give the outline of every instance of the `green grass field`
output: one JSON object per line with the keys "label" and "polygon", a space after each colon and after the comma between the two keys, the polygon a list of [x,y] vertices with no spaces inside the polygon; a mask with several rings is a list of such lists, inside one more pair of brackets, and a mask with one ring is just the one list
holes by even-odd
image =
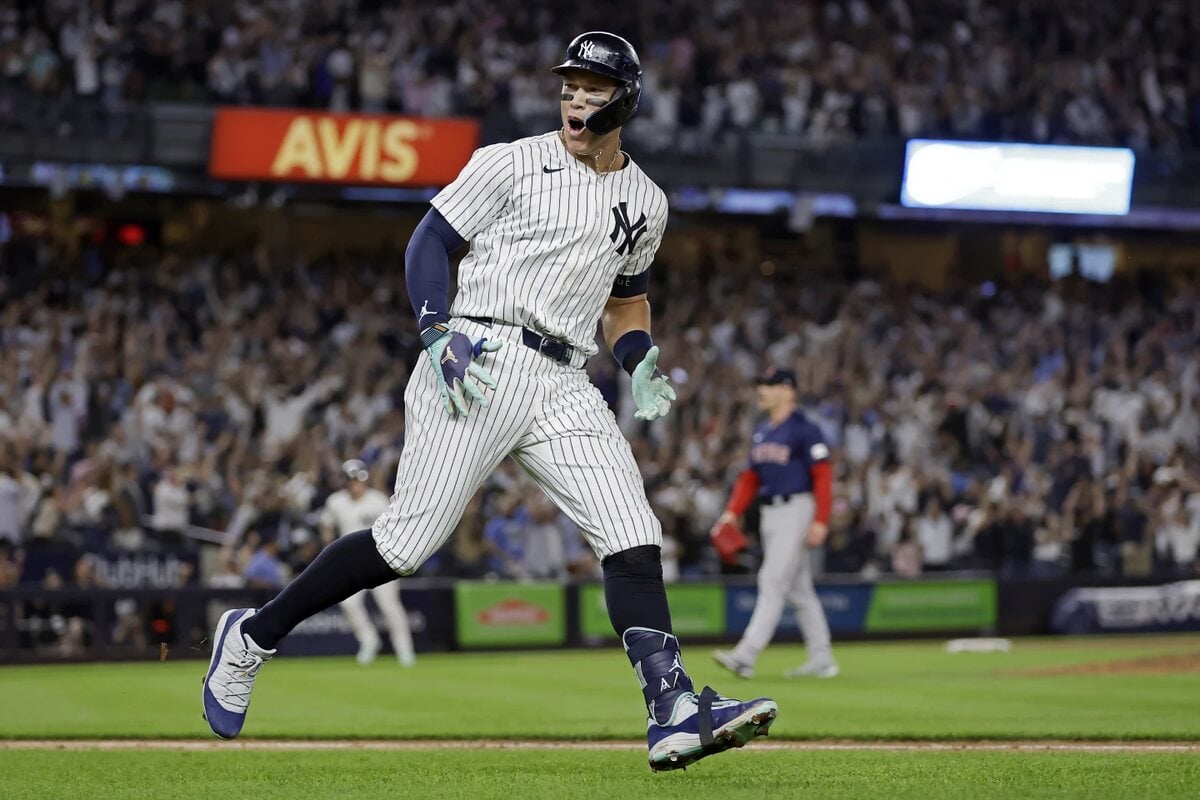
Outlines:
{"label": "green grass field", "polygon": [[[760,747],[709,758],[684,773],[651,774],[638,749],[503,749],[222,751],[219,744],[201,751],[149,750],[0,749],[0,798],[69,797],[386,797],[637,797],[730,797],[743,793],[769,797],[1200,797],[1200,752],[1055,752],[939,750],[785,750]],[[1019,640],[1011,653],[947,654],[938,642],[841,645],[837,650],[844,674],[829,681],[786,681],[780,674],[803,657],[798,647],[773,647],[763,656],[756,679],[742,682],[718,670],[701,646],[684,652],[695,681],[732,696],[769,695],[778,701],[781,713],[769,740],[1163,740],[1200,742],[1200,671],[1150,675],[1130,672],[1029,675],[1030,671],[1195,654],[1200,662],[1200,636]],[[263,669],[244,735],[248,739],[505,739],[634,741],[645,736],[640,691],[619,648],[595,651],[427,655],[410,671],[385,658],[364,669],[351,659],[278,659]],[[0,739],[177,739],[192,743],[212,741],[198,707],[205,661],[168,662],[0,668]]]}

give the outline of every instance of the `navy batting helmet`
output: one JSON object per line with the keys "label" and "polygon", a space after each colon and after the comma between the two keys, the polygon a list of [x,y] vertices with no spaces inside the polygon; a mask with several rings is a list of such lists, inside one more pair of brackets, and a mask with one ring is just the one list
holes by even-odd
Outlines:
{"label": "navy batting helmet", "polygon": [[565,61],[551,70],[560,75],[570,69],[580,69],[616,79],[620,84],[609,102],[586,117],[585,126],[594,133],[603,135],[625,124],[637,110],[642,88],[640,60],[633,46],[622,37],[604,31],[594,31],[581,34],[574,39],[567,48]]}

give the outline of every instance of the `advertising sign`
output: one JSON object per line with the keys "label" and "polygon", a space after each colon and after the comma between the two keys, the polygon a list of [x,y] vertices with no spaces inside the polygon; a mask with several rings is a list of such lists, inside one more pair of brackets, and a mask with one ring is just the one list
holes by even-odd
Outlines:
{"label": "advertising sign", "polygon": [[[847,585],[824,585],[816,587],[818,596],[824,609],[831,633],[862,633],[871,595],[872,587],[868,584],[851,584]],[[730,586],[727,590],[727,632],[732,636],[740,636],[749,623],[757,598],[757,587],[752,585],[742,586]],[[799,634],[800,630],[792,609],[788,606],[781,617],[777,630],[779,634]]]}
{"label": "advertising sign", "polygon": [[1115,148],[911,139],[907,144],[900,202],[906,207],[1121,215],[1129,213],[1135,157],[1128,148]]}
{"label": "advertising sign", "polygon": [[[415,650],[420,652],[449,650],[453,642],[452,593],[449,589],[404,589],[402,584],[401,601],[406,611]],[[280,653],[287,655],[344,655],[352,658],[358,650],[358,645],[348,620],[337,605],[302,621],[279,645]],[[384,653],[395,653],[390,645],[387,625],[372,596],[367,591],[365,599],[369,616],[385,645]]]}
{"label": "advertising sign", "polygon": [[996,583],[994,579],[927,581],[907,583],[882,583],[875,585],[864,629],[868,632],[908,632],[989,628],[997,623]]}
{"label": "advertising sign", "polygon": [[196,553],[182,550],[159,552],[135,552],[116,550],[80,554],[74,550],[46,550],[31,548],[26,554],[22,578],[23,583],[42,585],[50,571],[56,572],[69,588],[79,562],[88,562],[98,585],[114,589],[167,589],[195,585],[200,561]]}
{"label": "advertising sign", "polygon": [[469,160],[479,141],[479,126],[474,120],[424,118],[269,109],[220,108],[214,117],[210,158],[210,175],[222,179],[428,186],[443,186],[451,182]]}
{"label": "advertising sign", "polygon": [[[670,607],[672,626],[676,635],[715,636],[724,634],[726,609],[725,587],[715,584],[668,584],[666,588]],[[580,611],[580,631],[585,640],[616,638],[607,613],[602,585],[590,584],[580,587],[579,599]]]}
{"label": "advertising sign", "polygon": [[457,643],[462,647],[546,645],[563,645],[566,639],[565,592],[563,585],[554,583],[478,582],[462,581],[455,585]]}
{"label": "advertising sign", "polygon": [[1084,588],[1069,590],[1058,602],[1053,610],[1051,626],[1058,633],[1083,633],[1177,631],[1200,631],[1200,580],[1190,580],[1160,586]]}

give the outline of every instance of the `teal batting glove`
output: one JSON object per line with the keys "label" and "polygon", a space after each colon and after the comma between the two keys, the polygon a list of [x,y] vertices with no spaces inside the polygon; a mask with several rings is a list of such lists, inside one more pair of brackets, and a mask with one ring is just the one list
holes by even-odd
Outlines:
{"label": "teal batting glove", "polygon": [[637,410],[634,415],[638,420],[653,421],[666,415],[677,396],[667,377],[658,371],[657,362],[660,350],[658,346],[652,346],[632,374],[632,393]]}
{"label": "teal batting glove", "polygon": [[495,389],[497,385],[490,372],[474,361],[486,353],[495,352],[501,348],[502,341],[482,339],[474,343],[464,334],[450,330],[443,322],[422,331],[422,340],[429,340],[427,347],[431,364],[435,373],[444,410],[452,417],[467,416],[469,398],[485,409],[490,404],[480,385]]}

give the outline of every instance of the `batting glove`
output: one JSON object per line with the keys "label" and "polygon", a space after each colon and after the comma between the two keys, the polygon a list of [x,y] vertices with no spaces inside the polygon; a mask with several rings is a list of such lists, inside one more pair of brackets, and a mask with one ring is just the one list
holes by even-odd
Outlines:
{"label": "batting glove", "polygon": [[452,417],[468,414],[468,396],[484,408],[488,407],[489,401],[478,384],[494,389],[498,386],[489,371],[473,361],[486,352],[495,352],[502,348],[503,341],[483,339],[473,343],[465,334],[450,330],[448,325],[440,323],[426,329],[422,334],[438,384],[439,391],[445,411]]}
{"label": "batting glove", "polygon": [[634,415],[638,420],[653,421],[667,414],[676,398],[676,393],[670,385],[667,377],[658,371],[657,362],[660,352],[658,346],[652,346],[632,374],[632,393],[637,410]]}

